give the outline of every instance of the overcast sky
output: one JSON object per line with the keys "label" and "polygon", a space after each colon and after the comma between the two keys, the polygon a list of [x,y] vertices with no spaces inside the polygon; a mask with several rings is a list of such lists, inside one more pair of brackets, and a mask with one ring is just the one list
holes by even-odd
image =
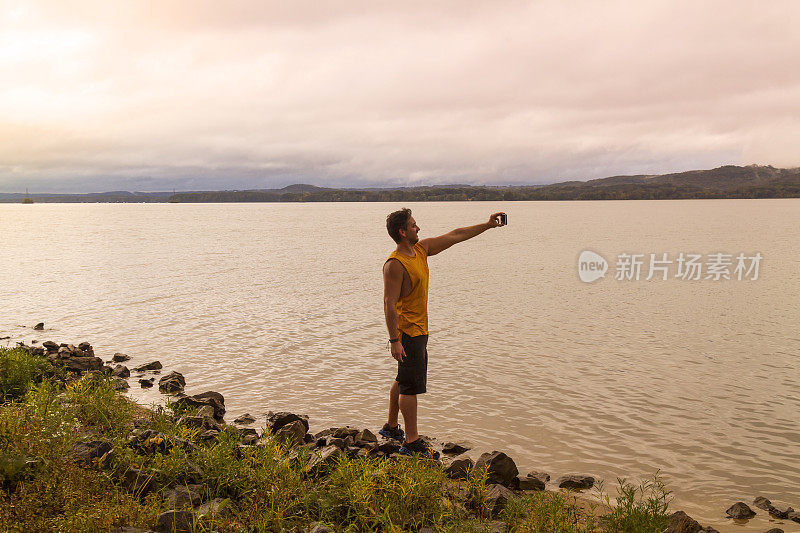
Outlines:
{"label": "overcast sky", "polygon": [[800,1],[782,1],[470,1],[218,1],[0,0],[0,192],[55,192],[187,190],[266,188],[301,182],[334,186],[458,183],[539,183],[625,174],[652,174],[736,164],[800,165]]}

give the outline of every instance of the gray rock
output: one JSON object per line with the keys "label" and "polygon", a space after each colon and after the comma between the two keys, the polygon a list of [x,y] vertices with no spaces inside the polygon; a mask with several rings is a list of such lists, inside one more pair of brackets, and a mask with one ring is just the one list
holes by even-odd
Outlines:
{"label": "gray rock", "polygon": [[172,510],[161,514],[157,520],[156,530],[160,533],[192,533],[194,525],[194,515],[192,511],[180,511]]}
{"label": "gray rock", "polygon": [[201,499],[200,496],[197,492],[191,490],[185,486],[180,485],[167,490],[165,493],[168,503],[170,509],[175,510],[181,510],[190,509],[200,504]]}
{"label": "gray rock", "polygon": [[344,453],[341,449],[335,446],[327,446],[312,455],[305,468],[306,472],[312,475],[317,475],[323,473],[335,463]]}
{"label": "gray rock", "polygon": [[138,379],[139,385],[140,383],[141,388],[150,388],[154,386],[155,377],[151,378],[143,379]]}
{"label": "gray rock", "polygon": [[130,356],[127,355],[122,353],[115,353],[112,357],[112,362],[115,363],[119,363],[124,362],[130,360]]}
{"label": "gray rock", "polygon": [[397,441],[393,440],[387,440],[383,442],[377,447],[378,451],[383,453],[388,456],[398,452],[401,446]]}
{"label": "gray rock", "polygon": [[372,433],[369,429],[364,429],[356,434],[354,438],[356,443],[377,443],[378,441],[377,436]]}
{"label": "gray rock", "polygon": [[43,330],[44,328],[44,323],[42,322],[38,323],[32,328],[35,330]]}
{"label": "gray rock", "polygon": [[682,511],[677,511],[670,516],[670,517],[663,533],[720,533],[712,527],[703,527],[697,522]]}
{"label": "gray rock", "polygon": [[232,513],[232,503],[230,499],[226,498],[214,498],[214,499],[199,506],[195,511],[200,520],[213,518],[230,516]]}
{"label": "gray rock", "polygon": [[306,531],[306,533],[334,533],[334,530],[320,523],[316,522],[312,523]]}
{"label": "gray rock", "polygon": [[283,427],[295,421],[299,421],[305,426],[305,432],[307,432],[309,428],[308,420],[308,416],[295,414],[288,412],[282,412],[274,413],[271,411],[267,413],[267,426],[271,428],[274,433]]}
{"label": "gray rock", "polygon": [[60,346],[56,343],[52,341],[46,341],[42,343],[42,346],[46,349],[48,353],[57,352],[59,347]]}
{"label": "gray rock", "polygon": [[190,396],[183,394],[178,394],[175,400],[175,404],[179,405],[185,405],[196,408],[201,408],[207,405],[214,408],[214,418],[219,422],[223,421],[225,412],[224,397],[220,393],[213,391],[208,391],[203,393]]}
{"label": "gray rock", "polygon": [[500,484],[507,487],[512,485],[516,477],[519,473],[517,466],[511,458],[504,453],[499,451],[494,451],[490,453],[485,453],[481,455],[475,464],[474,469],[478,471],[485,468],[488,473],[486,484]]}
{"label": "gray rock", "polygon": [[213,406],[209,405],[204,405],[197,410],[197,416],[215,419],[216,411]]}
{"label": "gray rock", "polygon": [[452,478],[461,479],[466,479],[471,471],[473,470],[474,466],[472,459],[468,458],[457,459],[453,460],[444,470],[445,473]]}
{"label": "gray rock", "polygon": [[88,442],[77,442],[73,445],[72,456],[75,462],[88,466],[93,466],[96,460],[101,458],[113,449],[113,445],[109,442],[105,441],[90,441]]}
{"label": "gray rock", "polygon": [[507,504],[514,496],[513,492],[499,484],[491,484],[486,487],[485,503],[490,516],[492,517],[496,517],[500,514]]}
{"label": "gray rock", "polygon": [[235,424],[243,425],[247,425],[251,424],[255,421],[255,417],[248,413],[246,413],[237,418],[233,420]]}
{"label": "gray rock", "polygon": [[129,466],[123,475],[122,481],[123,485],[128,491],[133,493],[138,496],[142,497],[155,490],[157,482],[157,476],[152,472]]}
{"label": "gray rock", "polygon": [[303,442],[307,429],[302,420],[296,420],[281,427],[274,435],[277,440],[290,445]]}
{"label": "gray rock", "polygon": [[589,475],[569,474],[560,477],[557,482],[559,488],[564,488],[576,490],[583,490],[592,488],[595,482],[595,478]]}
{"label": "gray rock", "polygon": [[93,348],[90,343],[86,342],[82,342],[78,345],[78,349],[79,349],[85,352],[93,353]]}
{"label": "gray rock", "polygon": [[130,378],[130,370],[126,366],[117,364],[112,371],[112,376],[122,378]]}
{"label": "gray rock", "polygon": [[173,371],[160,378],[159,383],[159,390],[165,392],[169,393],[181,391],[184,389],[186,384],[184,376],[180,372]]}
{"label": "gray rock", "polygon": [[446,442],[443,447],[442,453],[448,455],[458,455],[466,452],[472,448],[463,443]]}
{"label": "gray rock", "polygon": [[340,438],[345,439],[348,437],[355,437],[359,432],[358,428],[353,428],[349,426],[344,426],[346,427],[341,427],[336,429],[333,434],[333,438]]}
{"label": "gray rock", "polygon": [[156,370],[159,370],[163,368],[160,361],[154,361],[149,363],[148,363],[134,368],[134,371],[141,372]]}
{"label": "gray rock", "polygon": [[531,476],[531,474],[524,476],[521,475],[517,476],[517,483],[515,483],[516,487],[520,490],[527,490],[540,491],[545,489],[545,482],[540,478]]}
{"label": "gray rock", "polygon": [[543,472],[534,471],[527,474],[527,477],[535,478],[540,480],[543,484],[545,484],[550,481],[551,478],[549,474],[544,472]]}
{"label": "gray rock", "polygon": [[743,502],[737,502],[726,510],[726,513],[729,518],[738,519],[749,519],[756,515],[756,514],[748,505]]}
{"label": "gray rock", "polygon": [[79,357],[71,357],[63,359],[66,369],[74,372],[97,371],[101,370],[104,365],[102,360],[99,357],[85,356]]}
{"label": "gray rock", "polygon": [[178,422],[179,425],[183,425],[204,430],[214,430],[218,432],[222,429],[221,425],[213,418],[194,415],[188,415],[181,418]]}
{"label": "gray rock", "polygon": [[206,442],[210,442],[216,440],[220,432],[214,429],[209,429],[202,431],[198,434],[198,438]]}

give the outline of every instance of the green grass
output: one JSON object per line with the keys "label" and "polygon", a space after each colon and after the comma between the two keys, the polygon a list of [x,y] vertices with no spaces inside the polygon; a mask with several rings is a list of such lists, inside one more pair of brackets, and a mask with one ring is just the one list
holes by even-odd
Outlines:
{"label": "green grass", "polygon": [[[232,513],[196,524],[196,532],[238,533],[243,532],[304,531],[313,522],[322,522],[341,532],[415,531],[425,526],[437,532],[479,532],[491,529],[485,504],[486,474],[480,471],[461,481],[449,480],[439,466],[420,458],[397,460],[373,457],[341,458],[312,477],[305,468],[313,452],[292,450],[266,433],[257,446],[241,446],[235,428],[225,426],[215,442],[199,442],[198,431],[180,421],[190,410],[170,405],[143,409],[115,392],[109,379],[95,374],[65,382],[45,360],[21,350],[0,350],[0,358],[9,370],[2,376],[6,402],[0,406],[0,531],[84,532],[107,531],[124,524],[149,529],[166,506],[165,491],[171,486],[188,486],[201,477],[202,485],[194,486],[204,501],[224,497],[231,502]],[[668,492],[657,474],[653,482],[634,487],[621,479],[616,502],[605,496],[612,510],[607,516],[598,518],[580,509],[571,493],[537,493],[512,500],[499,518],[509,524],[509,531],[561,533],[660,531],[666,517]],[[114,449],[92,467],[79,466],[69,457],[74,444],[80,440],[106,440]],[[156,490],[148,494],[123,488],[122,474],[134,466],[156,481]]]}
{"label": "green grass", "polygon": [[5,402],[12,401],[22,397],[33,384],[40,383],[44,378],[55,375],[56,369],[45,358],[32,354],[23,348],[0,348],[0,401]]}

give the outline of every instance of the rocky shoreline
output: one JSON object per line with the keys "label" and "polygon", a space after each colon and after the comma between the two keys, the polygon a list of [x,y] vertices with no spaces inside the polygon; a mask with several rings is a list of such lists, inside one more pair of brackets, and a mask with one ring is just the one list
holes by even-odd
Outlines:
{"label": "rocky shoreline", "polygon": [[[313,477],[342,457],[354,459],[361,457],[387,458],[400,461],[408,458],[398,454],[401,441],[376,436],[370,429],[347,425],[311,432],[307,415],[288,412],[268,413],[264,433],[249,427],[257,419],[249,414],[237,417],[230,426],[225,420],[226,409],[223,395],[214,391],[185,395],[186,379],[181,373],[173,371],[163,374],[163,366],[157,359],[128,369],[130,356],[116,352],[107,362],[95,355],[93,347],[86,341],[76,345],[46,341],[39,346],[35,340],[31,345],[17,343],[19,347],[45,359],[73,375],[104,375],[110,378],[116,391],[123,392],[130,388],[129,380],[136,380],[142,389],[157,386],[171,404],[192,410],[180,419],[179,425],[196,429],[198,441],[212,445],[226,428],[238,435],[240,451],[259,445],[267,438],[273,438],[291,448],[290,457],[309,451],[311,457],[304,469]],[[447,442],[437,445],[443,458],[434,462],[456,483],[485,470],[486,475],[484,503],[488,518],[496,519],[509,502],[523,494],[547,491],[550,475],[543,472],[520,473],[513,459],[500,450],[483,453],[476,461],[462,455],[471,448],[463,443]],[[161,487],[151,473],[130,466],[122,475],[122,482],[129,490],[144,494],[158,490],[167,491],[171,509],[160,515],[152,528],[157,532],[192,531],[192,525],[205,517],[223,514],[230,502],[219,498],[203,502],[200,494],[204,476],[199,471],[183,486]],[[194,443],[165,435],[152,429],[133,427],[128,437],[128,445],[138,453],[147,454],[168,446],[196,447]],[[73,451],[74,461],[91,467],[111,450],[111,444],[100,439],[77,442]],[[704,527],[681,510],[671,514],[664,533],[693,533],[718,531],[711,527]],[[592,489],[596,481],[593,476],[582,474],[564,474],[555,481],[556,488],[577,491]],[[758,496],[752,504],[775,519],[800,522],[800,513],[791,508],[777,509],[766,497]],[[726,515],[738,523],[756,516],[756,512],[744,502],[737,502],[726,510]],[[333,531],[318,523],[306,531],[317,533]],[[493,531],[505,531],[507,525],[495,519]],[[134,533],[148,530],[127,527],[120,530]],[[766,533],[781,533],[783,529],[773,528]],[[37,324],[35,330],[43,330],[43,324]]]}

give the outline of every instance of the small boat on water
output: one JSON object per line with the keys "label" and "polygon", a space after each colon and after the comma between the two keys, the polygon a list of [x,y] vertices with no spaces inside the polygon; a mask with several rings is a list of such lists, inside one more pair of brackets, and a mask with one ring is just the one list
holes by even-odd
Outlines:
{"label": "small boat on water", "polygon": [[25,197],[22,202],[24,204],[32,204],[35,202],[30,198],[27,187],[26,189],[26,193]]}

